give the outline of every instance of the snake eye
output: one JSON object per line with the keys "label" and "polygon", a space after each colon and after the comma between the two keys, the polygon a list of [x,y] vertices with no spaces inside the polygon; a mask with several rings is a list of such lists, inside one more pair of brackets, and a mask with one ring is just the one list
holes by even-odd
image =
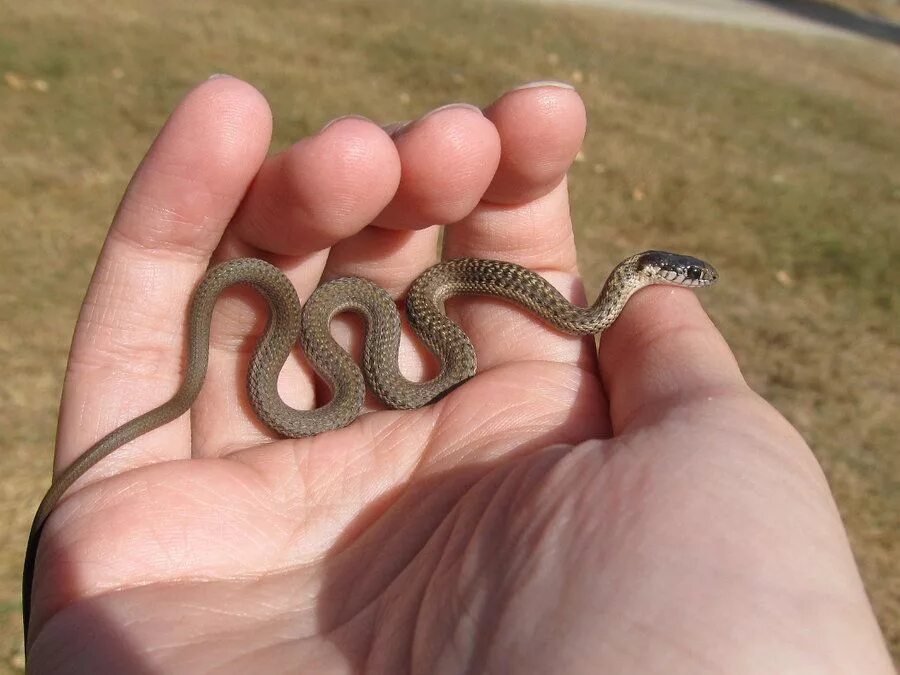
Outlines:
{"label": "snake eye", "polygon": [[685,274],[686,278],[692,281],[699,281],[703,278],[703,273],[701,269],[695,266],[689,266],[687,269]]}

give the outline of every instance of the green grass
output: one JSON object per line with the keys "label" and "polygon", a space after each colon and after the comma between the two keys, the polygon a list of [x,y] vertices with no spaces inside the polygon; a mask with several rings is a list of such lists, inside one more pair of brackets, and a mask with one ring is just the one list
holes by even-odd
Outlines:
{"label": "green grass", "polygon": [[268,96],[276,116],[275,147],[282,148],[338,115],[353,111],[384,122],[412,118],[431,107],[460,99],[486,104],[506,88],[526,80],[553,78],[576,81],[590,111],[589,136],[571,175],[573,210],[584,273],[595,286],[619,257],[650,245],[695,251],[719,266],[724,283],[702,298],[735,351],[750,382],[801,430],[824,465],[848,528],[868,589],[895,654],[900,654],[900,578],[896,566],[899,458],[896,454],[900,337],[897,315],[900,206],[900,92],[896,86],[900,52],[890,46],[727,29],[564,7],[554,9],[470,0],[303,3],[267,0],[253,8],[236,2],[78,3],[0,3],[0,174],[0,228],[4,263],[0,270],[0,366],[0,520],[0,669],[21,669],[19,574],[25,535],[49,474],[56,410],[72,327],[103,236],[125,184],[165,116],[189,86],[215,72],[229,72],[255,83]]}

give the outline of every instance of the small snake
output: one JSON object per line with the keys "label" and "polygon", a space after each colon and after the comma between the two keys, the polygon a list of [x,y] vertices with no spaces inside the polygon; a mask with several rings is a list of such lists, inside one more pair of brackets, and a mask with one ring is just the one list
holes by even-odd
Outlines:
{"label": "small snake", "polygon": [[[412,328],[442,363],[439,375],[423,383],[410,382],[400,372],[397,357],[402,323],[394,301],[385,290],[364,279],[351,277],[329,281],[316,289],[303,308],[289,279],[275,267],[260,259],[237,259],[212,267],[194,293],[189,319],[189,352],[184,382],[170,400],[113,430],[87,450],[54,480],[36,512],[27,545],[23,577],[23,614],[27,645],[31,591],[37,546],[45,520],[65,492],[81,475],[120,446],[185,414],[198,395],[207,371],[210,323],[215,303],[221,291],[235,284],[250,284],[266,298],[271,309],[268,325],[253,354],[248,376],[249,398],[259,419],[279,435],[296,439],[349,425],[362,411],[366,384],[389,408],[414,409],[436,401],[476,373],[475,349],[466,334],[443,313],[445,300],[456,295],[481,295],[499,297],[519,304],[559,330],[574,335],[600,334],[616,320],[631,295],[644,286],[658,284],[698,287],[713,284],[719,275],[711,265],[694,257],[649,250],[626,259],[614,268],[595,303],[587,308],[571,304],[551,284],[532,271],[510,262],[468,258],[449,260],[430,267],[414,281],[407,294],[407,318]],[[284,403],[277,392],[278,375],[298,339],[310,363],[331,388],[332,400],[313,410],[295,410]],[[329,329],[332,318],[348,310],[362,315],[367,322],[362,371],[333,338]]]}

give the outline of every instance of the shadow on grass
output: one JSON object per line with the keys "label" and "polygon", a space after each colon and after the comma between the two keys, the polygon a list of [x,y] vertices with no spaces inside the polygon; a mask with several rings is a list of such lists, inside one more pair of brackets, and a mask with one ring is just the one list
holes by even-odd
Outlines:
{"label": "shadow on grass", "polygon": [[750,0],[753,2],[771,7],[780,11],[791,14],[835,28],[897,45],[900,45],[900,24],[875,17],[862,15],[830,3],[817,0]]}

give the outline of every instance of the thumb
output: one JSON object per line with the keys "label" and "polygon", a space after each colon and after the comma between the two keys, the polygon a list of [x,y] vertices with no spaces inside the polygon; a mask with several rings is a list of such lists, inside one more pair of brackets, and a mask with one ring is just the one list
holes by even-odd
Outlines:
{"label": "thumb", "polygon": [[662,410],[714,395],[746,390],[746,385],[733,354],[723,338],[703,309],[694,293],[686,289],[652,286],[637,293],[630,301],[616,322],[603,336],[599,353],[601,374],[608,394],[613,432],[618,435],[648,415],[656,416]]}

